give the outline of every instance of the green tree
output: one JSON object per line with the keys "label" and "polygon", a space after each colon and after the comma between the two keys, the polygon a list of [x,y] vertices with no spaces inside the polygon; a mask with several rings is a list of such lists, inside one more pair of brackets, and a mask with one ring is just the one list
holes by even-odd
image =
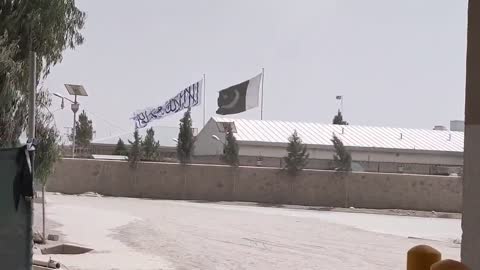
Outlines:
{"label": "green tree", "polygon": [[189,163],[193,154],[194,146],[194,138],[192,128],[192,122],[190,108],[185,113],[183,118],[180,121],[178,138],[177,143],[177,157],[182,164]]}
{"label": "green tree", "polygon": [[308,163],[309,158],[309,154],[307,152],[307,147],[303,144],[301,139],[298,135],[297,131],[293,131],[295,132],[288,138],[289,142],[287,148],[287,156],[284,157],[284,164],[285,162],[284,171],[285,169],[289,175],[296,176],[299,171],[303,170]]}
{"label": "green tree", "polygon": [[84,39],[80,32],[84,25],[86,15],[75,6],[75,0],[37,0],[33,1],[21,0],[2,0],[0,11],[0,34],[7,33],[10,43],[17,43],[19,48],[14,59],[22,61],[27,59],[30,51],[36,52],[38,60],[37,63],[39,71],[44,74],[49,74],[50,67],[62,61],[62,54],[67,49],[73,49],[82,44]]}
{"label": "green tree", "polygon": [[147,133],[142,143],[143,158],[146,160],[151,161],[157,160],[159,156],[160,145],[158,141],[155,141],[155,133],[153,128],[147,129]]}
{"label": "green tree", "polygon": [[0,128],[0,147],[14,147],[25,126],[27,114],[27,100],[22,94],[22,87],[24,86],[22,82],[22,63],[18,61],[15,61],[15,54],[18,49],[15,43],[9,44],[5,35],[0,35]]}
{"label": "green tree", "polygon": [[75,145],[83,147],[85,147],[89,146],[91,141],[93,137],[93,126],[92,122],[88,117],[85,112],[86,111],[82,111],[78,118],[75,129],[76,129],[75,136]]}
{"label": "green tree", "polygon": [[239,147],[236,139],[233,133],[233,131],[231,125],[227,125],[225,129],[226,137],[226,142],[224,145],[223,153],[222,158],[223,161],[232,166],[238,166],[239,162]]}
{"label": "green tree", "polygon": [[49,93],[46,91],[40,91],[37,95],[37,105],[35,121],[35,130],[38,143],[36,147],[34,164],[35,174],[35,179],[39,181],[42,186],[42,206],[43,228],[43,240],[45,240],[45,187],[49,176],[53,173],[55,163],[60,159],[61,151],[59,144],[59,134],[54,124],[54,120],[53,115],[49,112],[48,108],[51,104],[51,99]]}
{"label": "green tree", "polygon": [[348,122],[347,122],[343,120],[343,116],[340,110],[338,110],[337,116],[336,114],[333,120],[333,124],[338,125],[348,125]]}
{"label": "green tree", "polygon": [[341,139],[334,135],[331,141],[332,141],[335,151],[334,157],[334,161],[336,168],[337,171],[352,171],[351,167],[352,159],[351,155],[346,149]]}
{"label": "green tree", "polygon": [[117,142],[115,149],[113,153],[113,155],[119,155],[128,156],[128,151],[125,144],[123,140],[119,138],[119,140]]}
{"label": "green tree", "polygon": [[48,178],[53,172],[55,162],[59,160],[61,151],[59,146],[60,138],[58,131],[55,126],[53,115],[48,110],[48,108],[51,104],[51,99],[49,93],[46,91],[40,91],[37,95],[37,104],[47,104],[46,106],[37,108],[36,113],[36,122],[35,126],[36,138],[38,142],[35,153],[35,178],[39,180],[42,185],[46,184]]}
{"label": "green tree", "polygon": [[132,168],[136,168],[138,164],[138,163],[142,158],[142,151],[141,147],[142,143],[142,139],[138,132],[137,128],[134,132],[134,140],[132,141],[128,140],[131,145],[129,156],[130,167]]}
{"label": "green tree", "polygon": [[37,0],[33,1],[21,0],[0,0],[0,125],[2,129],[0,133],[0,146],[13,146],[26,128],[28,107],[28,71],[30,66],[28,60],[29,52],[34,50],[37,54],[37,79],[47,76],[51,67],[61,61],[63,52],[68,48],[72,49],[83,43],[83,38],[80,32],[84,25],[85,13],[77,9],[74,0]]}

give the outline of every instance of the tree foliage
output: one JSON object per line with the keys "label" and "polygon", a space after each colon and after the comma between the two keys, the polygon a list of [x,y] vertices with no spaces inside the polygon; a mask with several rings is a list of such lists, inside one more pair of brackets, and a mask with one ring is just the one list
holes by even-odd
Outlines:
{"label": "tree foliage", "polygon": [[192,128],[192,122],[190,109],[188,109],[184,116],[180,121],[178,138],[177,143],[177,157],[182,164],[189,163],[193,154],[194,146],[194,138]]}
{"label": "tree foliage", "polygon": [[24,87],[22,77],[22,62],[15,61],[15,55],[18,49],[15,43],[8,43],[6,35],[0,35],[0,147],[14,147],[25,126],[27,114],[27,100],[21,89]]}
{"label": "tree foliage", "polygon": [[45,185],[49,176],[53,173],[54,165],[59,159],[61,154],[61,150],[59,144],[60,137],[55,125],[53,115],[48,110],[48,108],[51,104],[51,99],[49,93],[46,91],[40,91],[37,95],[37,104],[35,130],[38,143],[36,147],[35,156],[35,178],[43,185]]}
{"label": "tree foliage", "polygon": [[113,155],[119,155],[128,156],[128,151],[125,144],[123,140],[119,138],[119,140],[117,142],[116,146],[114,150]]}
{"label": "tree foliage", "polygon": [[93,137],[93,131],[94,133],[92,121],[89,119],[84,110],[82,112],[79,116],[75,126],[75,145],[82,146],[80,147],[85,147],[89,146],[91,141]]}
{"label": "tree foliage", "polygon": [[287,156],[284,157],[285,164],[284,169],[289,174],[293,176],[297,175],[299,171],[303,170],[308,163],[309,158],[309,154],[307,152],[307,147],[303,144],[301,139],[298,135],[297,131],[293,131],[295,132],[288,138],[289,142],[287,148]]}
{"label": "tree foliage", "polygon": [[348,122],[343,120],[343,116],[340,110],[339,110],[337,114],[338,115],[335,115],[333,120],[333,124],[338,125],[346,125],[350,124]]}
{"label": "tree foliage", "polygon": [[158,141],[155,141],[155,133],[153,129],[154,128],[147,129],[147,133],[142,143],[142,147],[143,155],[144,160],[153,161],[158,160],[159,156],[160,145]]}
{"label": "tree foliage", "polygon": [[133,137],[134,135],[134,140],[132,141],[128,140],[131,145],[129,156],[130,167],[135,168],[137,167],[138,163],[142,158],[142,151],[141,147],[142,143],[142,139],[138,132],[137,128],[134,132]]}
{"label": "tree foliage", "polygon": [[68,48],[73,49],[84,42],[80,31],[84,26],[85,14],[76,7],[74,0],[0,0],[0,128],[0,147],[13,146],[25,129],[27,121],[28,103],[28,73],[29,67],[28,56],[30,51],[35,51],[37,55],[37,83],[39,78],[47,76],[51,67],[62,61],[62,53]]}
{"label": "tree foliage", "polygon": [[30,51],[35,51],[37,54],[39,70],[44,74],[48,74],[51,66],[61,62],[63,52],[67,49],[73,49],[83,43],[84,39],[80,32],[84,25],[86,14],[80,10],[75,5],[75,0],[0,0],[1,5],[0,14],[0,33],[8,33],[9,43],[18,43],[18,50],[14,59],[17,61],[26,60]]}
{"label": "tree foliage", "polygon": [[352,160],[351,154],[347,151],[341,139],[334,135],[331,141],[333,143],[335,151],[334,157],[334,161],[336,168],[337,171],[350,171],[352,170],[351,166]]}
{"label": "tree foliage", "polygon": [[226,133],[226,142],[224,145],[222,160],[226,163],[232,166],[238,166],[239,162],[239,147],[236,139],[233,133],[233,131],[231,125],[226,125],[225,131]]}

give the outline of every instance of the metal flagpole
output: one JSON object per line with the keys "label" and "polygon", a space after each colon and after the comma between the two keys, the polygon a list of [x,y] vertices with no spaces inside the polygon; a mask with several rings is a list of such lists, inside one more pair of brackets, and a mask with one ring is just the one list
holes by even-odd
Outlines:
{"label": "metal flagpole", "polygon": [[204,72],[203,77],[203,126],[207,125],[206,124],[206,77]]}
{"label": "metal flagpole", "polygon": [[344,114],[343,105],[344,97],[342,94],[341,99],[341,110],[342,114]]}
{"label": "metal flagpole", "polygon": [[263,114],[264,98],[264,68],[262,68],[262,76],[261,93],[261,120],[263,120]]}

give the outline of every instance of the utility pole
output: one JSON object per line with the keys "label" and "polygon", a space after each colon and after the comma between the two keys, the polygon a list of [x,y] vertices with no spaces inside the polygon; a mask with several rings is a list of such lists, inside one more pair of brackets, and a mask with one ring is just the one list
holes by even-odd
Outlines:
{"label": "utility pole", "polygon": [[264,108],[263,110],[264,102],[264,81],[265,75],[264,68],[262,68],[262,73],[261,90],[261,120],[263,120],[263,112]]}
{"label": "utility pole", "polygon": [[[32,179],[34,179],[34,165],[35,153],[34,149],[35,131],[35,120],[36,98],[36,53],[30,50],[29,57],[30,62],[29,83],[29,106],[28,129],[28,142],[30,146],[29,153],[31,162],[31,171]],[[27,229],[26,227],[27,235],[27,239],[33,239],[33,198],[30,198],[30,201],[26,200],[27,210]],[[29,245],[28,253],[29,252],[27,265],[31,266],[33,265],[32,256],[32,252],[33,248],[32,241],[28,241]],[[31,184],[33,185],[33,181]]]}
{"label": "utility pole", "polygon": [[77,95],[75,95],[74,103],[71,104],[71,109],[73,113],[73,120],[72,139],[72,158],[75,158],[75,143],[76,137],[75,139],[76,133],[76,113],[78,112],[79,108],[79,104],[77,101]]}

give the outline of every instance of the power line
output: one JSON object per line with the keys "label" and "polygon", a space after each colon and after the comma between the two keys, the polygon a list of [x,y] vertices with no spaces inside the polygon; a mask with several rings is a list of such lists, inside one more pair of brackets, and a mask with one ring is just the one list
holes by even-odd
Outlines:
{"label": "power line", "polygon": [[101,117],[97,114],[92,112],[92,111],[84,109],[82,110],[84,110],[90,114],[94,115],[95,116],[101,120],[102,120],[111,126],[126,132],[130,132],[126,130],[126,129],[119,126]]}

